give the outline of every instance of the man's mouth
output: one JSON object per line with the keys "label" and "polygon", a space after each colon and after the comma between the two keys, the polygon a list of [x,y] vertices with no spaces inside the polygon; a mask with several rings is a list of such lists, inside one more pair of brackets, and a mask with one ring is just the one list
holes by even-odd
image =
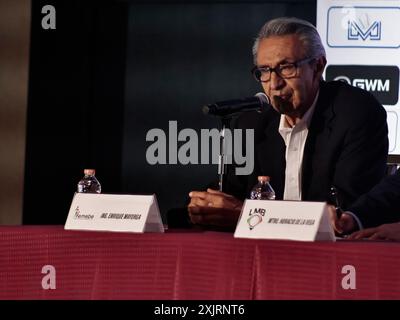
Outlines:
{"label": "man's mouth", "polygon": [[289,101],[290,97],[289,95],[277,95],[275,96],[283,100],[288,101]]}
{"label": "man's mouth", "polygon": [[277,109],[279,113],[283,114],[287,114],[292,112],[294,108],[292,103],[289,100],[289,96],[275,95],[273,98],[274,105]]}

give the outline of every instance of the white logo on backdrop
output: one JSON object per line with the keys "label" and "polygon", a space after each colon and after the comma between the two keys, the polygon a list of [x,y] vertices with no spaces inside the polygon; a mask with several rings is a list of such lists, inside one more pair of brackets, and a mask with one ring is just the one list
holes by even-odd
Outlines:
{"label": "white logo on backdrop", "polygon": [[373,47],[380,48],[396,48],[400,47],[400,33],[396,31],[398,22],[400,19],[400,7],[372,7],[350,6],[334,6],[329,8],[327,15],[327,44],[331,47],[350,47],[369,48]]}

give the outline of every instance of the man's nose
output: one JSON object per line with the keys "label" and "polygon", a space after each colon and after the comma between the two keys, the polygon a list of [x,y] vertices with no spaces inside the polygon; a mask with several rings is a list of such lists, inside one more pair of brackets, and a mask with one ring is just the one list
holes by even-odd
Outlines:
{"label": "man's nose", "polygon": [[284,84],[285,83],[283,78],[278,75],[275,71],[272,71],[270,77],[270,82],[271,90],[276,90],[281,88]]}

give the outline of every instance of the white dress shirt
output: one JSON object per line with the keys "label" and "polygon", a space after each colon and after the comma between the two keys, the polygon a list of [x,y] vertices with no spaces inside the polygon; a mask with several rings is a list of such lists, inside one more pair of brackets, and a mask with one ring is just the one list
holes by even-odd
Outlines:
{"label": "white dress shirt", "polygon": [[283,200],[301,200],[302,192],[301,188],[302,182],[302,166],[304,150],[305,145],[308,133],[308,129],[314,112],[316,103],[319,95],[319,90],[311,106],[300,120],[292,127],[288,122],[285,115],[281,115],[279,127],[279,131],[285,143],[286,147],[285,160],[286,158],[285,183]]}

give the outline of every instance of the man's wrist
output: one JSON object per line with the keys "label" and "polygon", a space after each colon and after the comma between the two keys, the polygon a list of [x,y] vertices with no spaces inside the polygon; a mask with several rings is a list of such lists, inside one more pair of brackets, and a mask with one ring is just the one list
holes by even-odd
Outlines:
{"label": "man's wrist", "polygon": [[342,214],[346,214],[352,217],[355,223],[354,222],[354,227],[352,231],[350,232],[361,230],[363,230],[363,226],[360,220],[359,219],[353,212],[349,211],[346,211]]}

